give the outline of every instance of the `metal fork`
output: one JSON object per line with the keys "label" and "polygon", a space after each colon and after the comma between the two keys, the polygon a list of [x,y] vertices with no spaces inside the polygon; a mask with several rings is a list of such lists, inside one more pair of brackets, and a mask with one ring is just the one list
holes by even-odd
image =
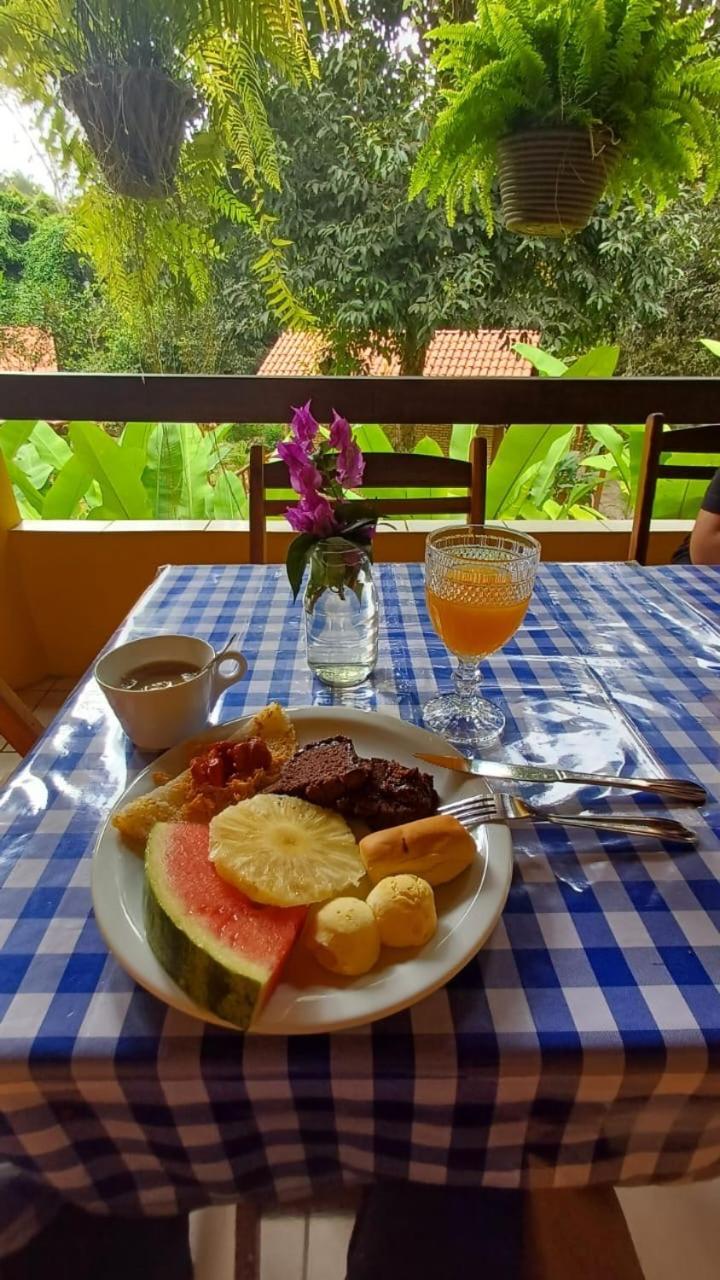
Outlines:
{"label": "metal fork", "polygon": [[583,813],[579,814],[554,812],[532,805],[520,797],[503,793],[489,795],[478,795],[441,806],[439,812],[454,816],[465,825],[503,823],[509,820],[527,820],[538,823],[547,823],[640,836],[647,836],[688,845],[697,845],[697,834],[679,822],[669,818],[628,815],[615,816]]}

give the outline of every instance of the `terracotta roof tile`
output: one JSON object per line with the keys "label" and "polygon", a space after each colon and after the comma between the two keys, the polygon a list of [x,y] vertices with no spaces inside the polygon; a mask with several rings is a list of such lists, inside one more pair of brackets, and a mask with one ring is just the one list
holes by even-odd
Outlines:
{"label": "terracotta roof tile", "polygon": [[[436,331],[428,348],[424,369],[424,377],[526,376],[533,374],[532,366],[512,351],[512,345],[520,340],[537,347],[540,335],[537,331],[512,329],[484,329],[468,331],[446,329]],[[326,345],[320,333],[288,331],[281,334],[261,364],[258,373],[263,376],[310,376],[320,372],[320,364]],[[369,350],[364,353],[366,372],[374,376],[393,376],[399,373],[397,358],[388,359]]]}
{"label": "terracotta roof tile", "polygon": [[38,371],[57,371],[57,361],[53,336],[39,328],[31,326],[0,326],[0,371],[13,372]]}

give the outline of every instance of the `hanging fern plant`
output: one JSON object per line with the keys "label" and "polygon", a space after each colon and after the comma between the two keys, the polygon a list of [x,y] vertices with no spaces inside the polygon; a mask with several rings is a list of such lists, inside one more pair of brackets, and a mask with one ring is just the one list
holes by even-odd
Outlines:
{"label": "hanging fern plant", "polygon": [[[212,232],[213,216],[244,223],[258,239],[258,272],[266,287],[269,304],[281,322],[302,325],[312,319],[294,299],[283,278],[283,243],[274,238],[274,221],[263,210],[263,190],[281,186],[275,140],[265,109],[264,86],[269,73],[294,83],[311,81],[317,74],[304,15],[312,8],[301,0],[4,0],[0,0],[0,78],[43,112],[53,144],[79,171],[82,192],[78,213],[83,243],[118,310],[130,321],[141,311],[143,328],[149,333],[159,288],[169,288],[178,302],[201,303],[209,292],[213,263],[222,251]],[[338,24],[344,16],[343,0],[313,0],[320,22]],[[256,192],[249,204],[237,195],[240,184]]]}
{"label": "hanging fern plant", "polygon": [[493,224],[491,192],[497,179],[507,227],[524,234],[564,235],[582,229],[606,186],[616,199],[627,193],[642,207],[651,192],[658,209],[677,196],[684,182],[704,180],[707,200],[716,193],[720,179],[720,63],[705,41],[707,14],[701,11],[680,17],[674,0],[478,0],[475,21],[442,26],[430,32],[442,106],[411,176],[410,198],[424,191],[431,204],[443,198],[451,223],[457,208],[482,210],[491,231]]}
{"label": "hanging fern plant", "polygon": [[81,123],[86,140],[112,191],[139,198],[165,196],[171,191],[180,150],[191,118],[216,132],[247,177],[278,185],[278,167],[261,89],[261,60],[292,81],[312,79],[314,67],[300,0],[121,0],[9,0],[0,9],[0,56],[17,86],[48,104],[59,97]]}

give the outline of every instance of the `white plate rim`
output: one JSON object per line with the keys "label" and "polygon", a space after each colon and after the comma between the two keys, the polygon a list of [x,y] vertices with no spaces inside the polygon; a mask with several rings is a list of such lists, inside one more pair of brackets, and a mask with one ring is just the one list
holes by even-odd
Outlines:
{"label": "white plate rim", "polygon": [[[385,996],[363,998],[357,1011],[316,1019],[304,1017],[303,998],[295,1002],[285,997],[285,1012],[281,1014],[283,980],[249,1029],[251,1034],[272,1035],[319,1034],[359,1027],[411,1007],[448,983],[481,949],[499,921],[510,889],[513,867],[512,841],[507,824],[479,827],[474,834],[485,862],[460,923],[440,943],[449,944],[443,962],[432,963],[440,944],[436,941],[382,975],[388,981],[359,988],[357,979],[351,987],[327,988],[328,997],[334,993],[347,1004],[350,992],[381,990],[384,984],[389,988]],[[139,774],[116,801],[97,838],[92,855],[91,888],[96,924],[110,952],[134,981],[170,1007],[201,1021],[242,1032],[192,1001],[167,974],[136,930],[137,924],[117,890],[128,877],[142,876],[142,861],[124,845],[111,823],[114,812],[131,798],[153,788],[153,775],[158,769],[174,774],[185,765],[187,744],[181,744],[161,754]],[[316,705],[287,709],[288,716],[296,725],[331,718],[351,737],[351,726],[362,718],[361,729],[373,725],[400,738],[417,737],[416,750],[457,755],[440,736],[397,715],[345,706]],[[251,713],[209,728],[192,741],[215,741],[237,731],[253,717]],[[480,779],[465,779],[467,795],[488,790]],[[446,770],[431,770],[440,785],[449,778]],[[449,777],[463,780],[460,774]]]}

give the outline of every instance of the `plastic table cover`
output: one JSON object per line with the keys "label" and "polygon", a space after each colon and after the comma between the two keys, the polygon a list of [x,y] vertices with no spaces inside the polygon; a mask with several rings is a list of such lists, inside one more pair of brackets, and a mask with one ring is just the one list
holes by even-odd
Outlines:
{"label": "plastic table cover", "polygon": [[[371,1026],[330,1036],[266,1038],[212,1028],[167,1008],[135,985],[106,950],[93,919],[89,885],[93,844],[108,811],[147,759],[131,748],[89,674],[0,796],[0,1222],[5,1248],[23,1239],[62,1196],[92,1210],[165,1213],[260,1192],[281,1198],[383,1177],[504,1187],[657,1181],[707,1176],[720,1166],[720,916],[719,849],[720,571],[713,569],[592,564],[542,566],[528,616],[516,636],[487,662],[486,691],[504,702],[510,722],[498,756],[593,770],[692,775],[709,789],[708,807],[675,812],[701,836],[697,851],[564,828],[517,826],[514,879],[503,919],[485,948],[447,987],[413,1008]],[[422,722],[423,701],[449,685],[452,661],[428,623],[421,565],[381,565],[376,571],[382,604],[380,654],[375,676],[357,690],[336,694],[314,681],[305,663],[301,606],[293,606],[282,566],[174,566],[163,570],[112,642],[160,631],[198,634],[220,644],[237,629],[249,674],[226,694],[214,717],[229,720],[275,699],[288,706],[341,701]],[[535,800],[616,809],[659,804],[643,797],[553,786],[525,792]]]}

